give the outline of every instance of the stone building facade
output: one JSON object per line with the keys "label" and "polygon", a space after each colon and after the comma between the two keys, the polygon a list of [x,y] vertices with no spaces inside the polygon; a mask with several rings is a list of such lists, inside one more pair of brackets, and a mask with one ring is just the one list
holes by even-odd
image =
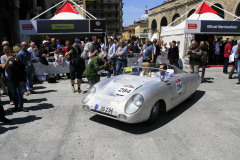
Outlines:
{"label": "stone building facade", "polygon": [[[174,26],[180,23],[186,19],[192,14],[196,11],[197,7],[194,8],[196,9],[192,9],[195,6],[199,4],[202,0],[168,0],[162,4],[153,8],[149,10],[149,21],[148,25],[151,30],[151,36],[156,30],[160,31],[161,27],[169,25],[171,23],[183,15],[183,17],[172,25]],[[240,16],[240,0],[209,0],[207,1],[227,11],[238,16]],[[218,12],[220,16],[226,20],[233,20],[236,18],[232,16],[211,5],[207,4],[213,8]],[[191,9],[191,11],[189,13],[185,15],[184,14]]]}
{"label": "stone building facade", "polygon": [[106,19],[106,24],[108,32],[108,35],[110,35],[114,32],[115,32],[119,35],[121,35],[122,29],[122,17],[123,13],[122,11],[123,5],[122,0],[85,0],[86,2],[86,10],[97,18],[100,19]]}

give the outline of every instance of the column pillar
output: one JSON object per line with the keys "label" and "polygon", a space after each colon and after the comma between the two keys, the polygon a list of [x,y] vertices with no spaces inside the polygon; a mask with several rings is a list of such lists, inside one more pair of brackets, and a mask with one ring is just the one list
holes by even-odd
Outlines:
{"label": "column pillar", "polygon": [[20,1],[18,0],[10,0],[8,1],[9,5],[9,16],[10,14],[9,18],[10,18],[9,20],[11,25],[10,26],[11,33],[9,34],[11,34],[11,38],[12,42],[10,42],[14,45],[18,43],[20,43],[20,39],[19,22],[19,15]]}

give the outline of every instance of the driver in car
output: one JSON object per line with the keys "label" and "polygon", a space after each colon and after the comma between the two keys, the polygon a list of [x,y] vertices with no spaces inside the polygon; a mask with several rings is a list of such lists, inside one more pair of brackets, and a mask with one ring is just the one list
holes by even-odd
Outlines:
{"label": "driver in car", "polygon": [[148,67],[150,67],[150,63],[148,62],[144,62],[142,65],[142,73],[141,71],[140,76],[145,77],[149,77],[148,74],[149,76],[148,71]]}
{"label": "driver in car", "polygon": [[170,73],[167,69],[167,65],[165,64],[161,64],[163,65],[160,65],[159,70],[159,72],[158,72],[153,76],[158,78],[159,76],[162,82],[163,81],[164,81],[169,79],[174,76],[174,73]]}

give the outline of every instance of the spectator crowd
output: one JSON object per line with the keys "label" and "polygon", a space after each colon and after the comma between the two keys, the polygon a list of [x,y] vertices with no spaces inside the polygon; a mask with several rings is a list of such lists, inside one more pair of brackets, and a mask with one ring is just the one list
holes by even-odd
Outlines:
{"label": "spectator crowd", "polygon": [[[2,41],[1,52],[1,73],[0,86],[2,90],[2,94],[8,95],[10,100],[10,104],[14,105],[13,112],[20,112],[18,111],[29,112],[24,106],[24,96],[28,96],[30,94],[36,94],[33,85],[33,80],[35,68],[31,59],[37,57],[45,58],[53,56],[56,62],[61,57],[66,57],[69,62],[71,86],[72,92],[82,93],[81,84],[83,76],[87,78],[90,85],[91,86],[100,81],[101,70],[107,71],[107,77],[116,76],[122,73],[122,69],[128,66],[127,56],[138,52],[142,57],[143,63],[156,63],[159,56],[164,57],[168,60],[166,63],[180,67],[179,60],[179,52],[180,42],[173,41],[168,44],[161,40],[154,39],[152,43],[149,38],[140,44],[139,40],[133,41],[125,41],[117,38],[115,34],[112,37],[107,39],[107,44],[105,45],[101,39],[94,36],[92,38],[87,37],[82,41],[76,37],[73,42],[66,40],[64,44],[60,43],[60,39],[51,38],[50,42],[47,40],[43,40],[42,43],[37,46],[34,41],[26,42],[22,42],[20,46],[12,46],[6,41]],[[237,84],[240,84],[240,56],[238,56],[240,51],[240,41],[235,42],[228,38],[224,43],[219,38],[215,44],[215,61],[218,65],[223,57],[224,62],[223,73],[228,74],[231,80],[234,70],[238,70],[238,80]],[[204,77],[206,65],[209,55],[209,46],[207,42],[201,41],[198,46],[198,42],[193,39],[190,46],[185,54],[189,59],[189,73],[199,74],[199,68],[202,67],[202,73],[201,77],[204,82]],[[0,120],[6,123],[12,121],[5,117],[3,106],[0,104]],[[229,61],[233,55],[234,57],[234,65],[230,74],[229,74],[228,69]],[[75,80],[77,80],[77,88],[75,88]]]}

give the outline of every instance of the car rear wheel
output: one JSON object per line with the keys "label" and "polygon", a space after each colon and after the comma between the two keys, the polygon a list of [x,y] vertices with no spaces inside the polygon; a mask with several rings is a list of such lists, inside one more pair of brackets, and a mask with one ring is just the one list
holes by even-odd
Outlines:
{"label": "car rear wheel", "polygon": [[152,108],[149,120],[147,121],[150,123],[155,123],[158,118],[160,111],[159,102],[156,102]]}

